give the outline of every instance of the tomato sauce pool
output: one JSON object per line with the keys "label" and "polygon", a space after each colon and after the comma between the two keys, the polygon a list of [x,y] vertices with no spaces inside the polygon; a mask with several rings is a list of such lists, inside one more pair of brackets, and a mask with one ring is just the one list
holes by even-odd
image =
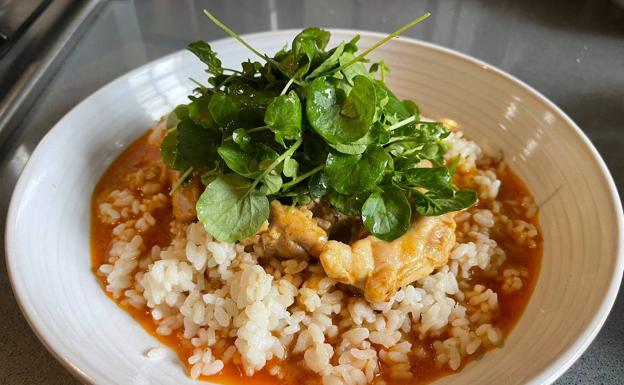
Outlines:
{"label": "tomato sauce pool", "polygon": [[[148,143],[148,134],[145,134],[128,147],[112,164],[100,179],[93,193],[91,220],[91,247],[92,269],[104,289],[106,284],[104,276],[97,274],[98,267],[107,262],[114,224],[106,224],[98,219],[97,211],[98,203],[113,190],[128,188],[127,175],[140,169],[151,163],[159,160],[160,156],[158,149]],[[500,279],[475,272],[470,282],[474,284],[479,283],[496,291],[501,312],[492,323],[501,330],[505,337],[509,334],[523,312],[529,300],[539,273],[542,253],[542,244],[540,236],[533,247],[519,247],[504,231],[494,231],[489,235],[505,250],[508,264],[522,267],[528,271],[522,290],[507,294],[501,289],[502,283]],[[157,326],[148,311],[141,311],[116,299],[108,292],[103,290],[113,300],[148,332],[162,343],[176,352],[187,371],[191,369],[187,360],[193,353],[193,346],[180,337],[181,332],[177,331],[168,336],[158,335],[156,331]],[[425,384],[445,375],[457,372],[446,368],[439,368],[434,364],[433,354],[429,354],[430,359],[412,359],[411,368],[414,375],[412,380],[392,380],[384,378],[386,384]],[[172,220],[172,206],[165,206],[155,212],[156,225],[141,234],[147,251],[155,245],[166,247],[171,240],[169,227]],[[525,197],[531,197],[527,187],[509,167],[505,167],[497,173],[497,177],[502,183],[497,200],[504,202],[519,202]],[[289,365],[285,381],[270,375],[266,369],[258,372],[251,378],[254,384],[314,384],[319,382],[310,372],[297,365]],[[241,384],[249,381],[249,377],[244,376],[235,364],[226,364],[221,374],[200,379],[223,384]],[[513,207],[505,207],[515,219],[521,219],[534,225],[540,234],[537,214],[531,218],[523,217],[523,212]],[[432,341],[421,341],[419,345],[433,353]],[[462,366],[470,362],[470,355],[463,359]],[[301,355],[288,358],[297,362],[301,360]],[[382,364],[381,375],[385,369]]]}

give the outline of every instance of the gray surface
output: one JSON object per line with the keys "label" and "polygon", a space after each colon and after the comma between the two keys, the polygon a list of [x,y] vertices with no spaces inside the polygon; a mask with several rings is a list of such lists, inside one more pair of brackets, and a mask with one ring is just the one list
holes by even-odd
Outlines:
{"label": "gray surface", "polygon": [[[624,54],[624,19],[621,11],[608,1],[522,1],[518,0],[396,1],[298,1],[276,0],[250,1],[112,1],[106,6],[47,87],[20,128],[0,151],[0,217],[5,218],[10,195],[19,173],[38,142],[57,120],[81,100],[116,77],[146,62],[182,48],[193,38],[211,39],[223,37],[223,33],[201,16],[200,10],[207,5],[220,18],[240,33],[316,25],[330,27],[354,28],[389,32],[426,10],[435,13],[430,20],[405,34],[459,50],[502,68],[538,89],[570,115],[588,135],[605,159],[620,190],[624,181]],[[52,357],[35,337],[20,313],[11,291],[4,264],[0,264],[0,308],[3,314],[0,331],[0,384],[71,384],[77,382]],[[610,317],[595,341],[577,363],[556,384],[624,384],[624,295],[621,291]]]}

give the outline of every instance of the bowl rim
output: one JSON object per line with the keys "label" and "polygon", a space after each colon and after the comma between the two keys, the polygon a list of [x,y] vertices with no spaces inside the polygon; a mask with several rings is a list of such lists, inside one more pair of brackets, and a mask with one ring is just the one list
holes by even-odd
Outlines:
{"label": "bowl rim", "polygon": [[[454,49],[410,37],[399,36],[396,39],[459,59],[469,65],[478,67],[484,71],[488,71],[507,82],[523,88],[538,100],[554,111],[572,130],[590,152],[596,162],[607,185],[612,204],[617,212],[615,216],[617,227],[616,236],[614,241],[616,245],[615,268],[612,273],[607,291],[596,313],[571,345],[539,373],[531,378],[530,383],[541,384],[551,384],[566,371],[585,351],[596,337],[608,317],[617,297],[624,271],[624,216],[618,192],[612,176],[602,157],[587,136],[573,120],[554,103],[530,85],[514,76],[486,62]],[[12,192],[6,221],[5,238],[5,261],[10,284],[16,301],[21,312],[33,332],[51,355],[76,378],[82,382],[93,384],[111,382],[108,378],[90,374],[82,370],[63,354],[63,348],[57,345],[57,340],[47,337],[37,327],[37,323],[30,314],[34,310],[25,298],[26,292],[20,281],[16,280],[15,269],[11,261],[17,247],[14,243],[17,217],[17,208],[30,177],[33,160],[38,158],[44,144],[48,142],[59,124],[89,100],[97,97],[108,87],[120,82],[124,79],[182,54],[186,50],[182,49],[153,60],[120,75],[90,94],[67,112],[55,123],[39,142],[26,163]],[[240,35],[245,38],[290,38],[302,29],[282,29],[284,30],[258,32]],[[332,34],[359,35],[376,38],[387,37],[386,33],[363,30],[335,28],[327,28]],[[234,41],[230,36],[209,41],[214,45]]]}

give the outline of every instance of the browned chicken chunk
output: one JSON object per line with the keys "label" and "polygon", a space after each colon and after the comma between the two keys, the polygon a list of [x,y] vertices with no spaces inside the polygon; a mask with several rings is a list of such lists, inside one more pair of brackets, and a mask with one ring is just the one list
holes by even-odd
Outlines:
{"label": "browned chicken chunk", "polygon": [[448,263],[449,254],[455,241],[455,230],[454,213],[434,217],[420,217],[413,222],[411,228],[402,236],[390,242],[380,240],[373,236],[369,236],[350,245],[335,241],[330,241],[326,243],[319,257],[327,275],[343,283],[355,286],[363,290],[365,299],[370,302],[378,302],[388,300],[399,288],[428,275],[435,269]]}
{"label": "browned chicken chunk", "polygon": [[270,225],[268,231],[261,235],[261,241],[263,245],[265,256],[272,257],[306,258],[310,255],[314,257],[318,257],[327,241],[327,233],[321,228],[320,228],[312,216],[312,212],[305,208],[296,208],[282,205],[279,201],[275,200],[271,202],[271,210]]}
{"label": "browned chicken chunk", "polygon": [[[176,219],[183,222],[191,222],[196,220],[196,204],[203,190],[203,187],[199,178],[197,177],[191,177],[188,182],[185,183],[178,187],[172,194],[171,199],[173,210],[173,214]],[[180,177],[181,173],[177,171],[168,171],[168,178],[170,186],[173,188]]]}

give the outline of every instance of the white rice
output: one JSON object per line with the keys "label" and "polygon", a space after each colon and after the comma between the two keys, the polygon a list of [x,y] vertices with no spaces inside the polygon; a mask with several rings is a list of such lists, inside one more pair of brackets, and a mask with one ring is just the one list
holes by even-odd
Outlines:
{"label": "white rice", "polygon": [[[139,309],[148,309],[156,324],[158,334],[167,335],[177,332],[195,348],[188,360],[191,378],[220,373],[228,361],[240,365],[245,375],[251,376],[270,362],[269,373],[283,379],[286,356],[295,357],[304,367],[317,374],[324,385],[373,383],[384,365],[386,375],[395,380],[412,379],[411,362],[416,359],[434,359],[438,367],[461,368],[463,358],[502,344],[502,332],[492,324],[499,311],[498,294],[491,288],[466,283],[476,268],[496,274],[506,259],[505,251],[488,235],[494,227],[506,227],[520,245],[530,245],[538,235],[535,226],[522,220],[512,220],[501,213],[501,202],[496,201],[500,186],[494,169],[477,168],[484,156],[479,146],[456,132],[449,139],[448,160],[462,155],[458,170],[471,175],[470,181],[484,204],[457,215],[457,243],[451,253],[449,263],[433,274],[399,290],[389,302],[371,304],[347,294],[331,279],[326,277],[317,261],[261,259],[242,244],[230,244],[216,241],[197,223],[172,226],[173,239],[169,247],[146,249],[141,235],[156,224],[153,212],[167,204],[168,197],[162,193],[156,173],[142,170],[130,178],[142,193],[138,195],[129,190],[115,190],[99,206],[99,217],[105,223],[115,224],[108,262],[99,266],[98,273],[105,278],[106,288],[114,297]],[[507,267],[501,272],[503,292],[510,293],[521,290],[528,273],[520,268]],[[535,215],[536,207],[532,201],[516,202],[528,214]],[[153,359],[164,357],[164,348],[150,349],[145,355]],[[427,338],[436,338],[431,352],[421,341]]]}

